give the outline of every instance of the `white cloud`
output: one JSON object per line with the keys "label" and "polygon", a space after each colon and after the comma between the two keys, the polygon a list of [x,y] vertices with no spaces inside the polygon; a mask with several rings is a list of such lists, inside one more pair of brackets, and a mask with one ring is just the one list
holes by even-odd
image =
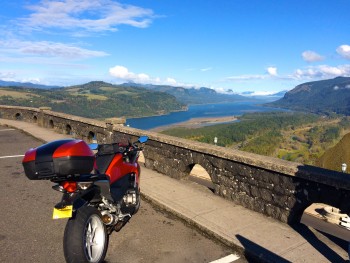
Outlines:
{"label": "white cloud", "polygon": [[146,82],[150,80],[150,77],[146,74],[142,73],[137,75],[137,79],[138,79],[142,82]]}
{"label": "white cloud", "polygon": [[[29,78],[23,77],[21,74],[20,72],[14,73],[16,72],[0,72],[0,80],[6,81],[23,82],[28,82],[35,83],[37,84],[42,83],[40,78],[31,77]],[[22,76],[20,77],[19,77],[20,75]]]}
{"label": "white cloud", "polygon": [[154,17],[152,10],[136,6],[122,4],[118,2],[107,0],[55,0],[51,1],[41,1],[40,4],[27,6],[33,13],[27,17],[21,19],[20,23],[25,27],[38,30],[46,28],[58,28],[68,30],[78,29],[91,32],[110,31],[116,31],[118,25],[127,25],[142,28],[148,27]]}
{"label": "white cloud", "polygon": [[296,80],[300,81],[305,80],[316,80],[332,78],[340,76],[350,77],[350,64],[344,64],[346,65],[330,66],[328,65],[310,66],[303,69],[299,69],[295,70],[292,74],[286,75],[278,75],[277,68],[275,67],[269,67],[265,70],[267,74],[247,75],[243,75],[233,76],[225,78],[226,81],[246,81],[269,80],[284,80],[289,81]]}
{"label": "white cloud", "polygon": [[110,68],[109,73],[113,76],[120,79],[126,79],[131,78],[132,75],[136,75],[133,73],[129,73],[128,69],[126,67],[120,66],[116,66],[112,68]]}
{"label": "white cloud", "polygon": [[347,68],[336,67],[325,65],[318,67],[319,72],[327,76],[339,76],[346,75],[350,73],[349,69],[350,69],[349,67]]}
{"label": "white cloud", "polygon": [[200,69],[203,73],[204,72],[212,70],[212,67],[206,67],[208,68],[204,68]]}
{"label": "white cloud", "polygon": [[305,69],[297,69],[292,76],[293,78],[298,79],[322,79],[333,78],[339,76],[350,76],[350,65],[341,65],[334,67],[335,66],[321,65],[319,66],[313,67],[309,67]]}
{"label": "white cloud", "polygon": [[28,82],[38,84],[42,83],[41,82],[40,78],[27,78],[23,79],[19,82]]}
{"label": "white cloud", "polygon": [[15,81],[16,79],[16,74],[13,72],[0,72],[0,79],[6,81]]}
{"label": "white cloud", "polygon": [[126,67],[120,66],[119,65],[112,68],[110,68],[109,72],[111,76],[113,76],[121,80],[128,81],[138,82],[143,83],[146,81],[149,81],[150,79],[148,75],[143,73],[139,74],[135,74],[135,73],[129,71]]}
{"label": "white cloud", "polygon": [[101,57],[109,55],[102,51],[98,51],[90,50],[79,47],[69,44],[45,41],[35,42],[27,41],[11,40],[8,41],[0,41],[0,48],[7,53],[10,54],[10,53],[24,55],[34,55],[54,57],[60,57],[72,59],[78,59],[96,57]]}
{"label": "white cloud", "polygon": [[308,62],[315,62],[324,60],[324,57],[313,51],[307,50],[309,51],[304,51],[302,54],[303,59]]}
{"label": "white cloud", "polygon": [[21,52],[27,54],[35,54],[39,55],[59,57],[70,58],[80,58],[101,57],[109,55],[102,51],[98,51],[90,50],[79,47],[74,46],[61,43],[57,43],[45,41],[40,42],[33,42],[25,46],[20,49]]}
{"label": "white cloud", "polygon": [[278,75],[276,67],[270,67],[266,68],[266,74],[262,74],[240,75],[227,77],[226,80],[231,81],[245,81],[262,80],[274,78],[280,78]]}
{"label": "white cloud", "polygon": [[277,76],[278,75],[277,72],[277,68],[275,67],[269,67],[268,66],[267,71],[270,76]]}
{"label": "white cloud", "polygon": [[166,81],[167,84],[172,85],[177,85],[177,83],[175,79],[171,78],[167,78]]}
{"label": "white cloud", "polygon": [[146,84],[159,84],[176,85],[177,83],[175,79],[171,78],[166,78],[163,82],[159,77],[153,78],[152,78],[148,75],[144,73],[141,73],[137,74],[128,70],[129,69],[123,66],[118,65],[109,69],[109,74],[114,77],[122,81],[132,82]]}
{"label": "white cloud", "polygon": [[226,80],[237,81],[244,81],[255,80],[259,80],[266,79],[267,75],[240,75],[236,76],[231,76],[226,78]]}
{"label": "white cloud", "polygon": [[216,88],[211,88],[213,89],[217,92],[219,93],[228,94],[232,94],[232,92],[227,91],[227,89],[226,88],[218,87]]}
{"label": "white cloud", "polygon": [[254,91],[248,94],[243,94],[241,95],[250,96],[268,96],[276,94],[276,91]]}
{"label": "white cloud", "polygon": [[350,59],[350,46],[348,45],[342,45],[340,46],[336,49],[337,53],[346,59]]}

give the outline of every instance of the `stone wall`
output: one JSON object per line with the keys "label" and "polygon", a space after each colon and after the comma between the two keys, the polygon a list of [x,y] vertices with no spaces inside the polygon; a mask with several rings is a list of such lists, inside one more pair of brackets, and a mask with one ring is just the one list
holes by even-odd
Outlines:
{"label": "stone wall", "polygon": [[163,135],[157,133],[135,129],[114,124],[53,112],[47,109],[41,109],[18,107],[0,106],[0,117],[22,121],[35,122],[41,126],[88,141],[96,140],[100,143],[107,143],[129,137],[133,140],[142,135],[146,135],[150,138],[144,149],[145,166],[171,177],[178,179],[186,179],[194,165],[198,164],[205,168],[212,180],[215,194],[248,208],[287,223],[298,222],[304,210],[312,203],[323,203],[340,208],[345,213],[350,213],[350,175],[306,165],[225,148]]}

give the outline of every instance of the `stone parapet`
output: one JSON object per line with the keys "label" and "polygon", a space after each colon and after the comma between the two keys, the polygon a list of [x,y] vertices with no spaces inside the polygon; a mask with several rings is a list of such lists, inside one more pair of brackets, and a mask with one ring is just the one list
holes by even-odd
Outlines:
{"label": "stone parapet", "polygon": [[78,138],[88,141],[96,140],[100,143],[108,143],[117,141],[124,137],[135,141],[141,135],[149,135],[149,140],[144,148],[145,166],[171,177],[178,179],[187,179],[194,165],[199,164],[207,171],[213,183],[215,194],[248,208],[287,223],[291,223],[299,220],[304,210],[312,203],[324,203],[338,208],[346,213],[350,213],[350,176],[338,172],[264,156],[188,140],[123,126],[109,122],[104,122],[36,108],[0,106],[0,118],[15,119],[22,121],[34,122],[43,127]]}

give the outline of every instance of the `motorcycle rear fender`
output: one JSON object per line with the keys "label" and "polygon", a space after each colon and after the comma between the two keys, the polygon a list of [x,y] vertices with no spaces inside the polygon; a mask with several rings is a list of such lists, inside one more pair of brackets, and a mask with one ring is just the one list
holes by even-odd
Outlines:
{"label": "motorcycle rear fender", "polygon": [[113,201],[113,199],[110,193],[110,185],[108,180],[99,180],[94,182],[94,186],[91,187],[85,190],[82,190],[78,192],[74,193],[64,193],[61,202],[55,205],[55,208],[59,208],[58,209],[71,205],[73,206],[73,211],[75,211],[81,207],[90,203],[100,202],[103,196],[109,200]]}

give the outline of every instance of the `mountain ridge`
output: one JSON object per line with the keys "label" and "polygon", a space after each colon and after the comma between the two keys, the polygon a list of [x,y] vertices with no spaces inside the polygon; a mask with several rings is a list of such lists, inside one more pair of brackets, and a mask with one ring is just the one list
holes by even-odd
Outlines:
{"label": "mountain ridge", "polygon": [[26,87],[30,88],[47,89],[53,89],[62,88],[61,86],[51,85],[47,85],[39,84],[28,82],[24,82],[8,81],[0,80],[0,87]]}
{"label": "mountain ridge", "polygon": [[163,92],[176,97],[178,101],[186,105],[191,104],[225,103],[243,101],[255,101],[259,103],[269,101],[275,100],[283,96],[286,91],[279,92],[271,95],[259,95],[249,96],[253,93],[248,91],[247,95],[235,93],[231,90],[227,93],[220,93],[213,89],[205,87],[201,87],[197,88],[193,87],[186,87],[166,85],[143,84],[133,83],[132,82],[119,84],[113,84],[103,81],[91,81],[85,84],[73,85],[64,87],[56,86],[49,86],[27,82],[23,83],[19,82],[6,81],[0,80],[0,87],[17,87],[45,89],[69,89],[80,86],[89,87],[103,85],[106,87],[122,87],[143,88],[152,91]]}
{"label": "mountain ridge", "polygon": [[303,111],[326,115],[334,113],[339,114],[350,115],[350,77],[336,77],[336,78],[318,81],[308,82],[298,85],[293,89],[287,92],[284,97],[277,101],[265,104],[267,106],[286,108],[299,111]]}
{"label": "mountain ridge", "polygon": [[178,86],[164,85],[143,84],[127,83],[122,84],[123,85],[130,85],[137,86],[145,88],[149,90],[164,92],[174,96],[181,102],[185,104],[198,104],[221,103],[229,102],[246,101],[252,101],[257,99],[250,98],[236,94],[227,94],[219,93],[213,89],[205,87],[195,88],[194,87],[188,88]]}
{"label": "mountain ridge", "polygon": [[45,106],[51,107],[55,111],[76,115],[89,118],[133,117],[148,116],[164,114],[174,111],[186,110],[185,105],[177,101],[175,97],[165,93],[138,88],[126,87],[122,87],[100,81],[96,81],[81,85],[77,85],[63,88],[53,89],[23,88],[25,87],[4,87],[0,88],[0,104],[5,105],[38,107]]}

